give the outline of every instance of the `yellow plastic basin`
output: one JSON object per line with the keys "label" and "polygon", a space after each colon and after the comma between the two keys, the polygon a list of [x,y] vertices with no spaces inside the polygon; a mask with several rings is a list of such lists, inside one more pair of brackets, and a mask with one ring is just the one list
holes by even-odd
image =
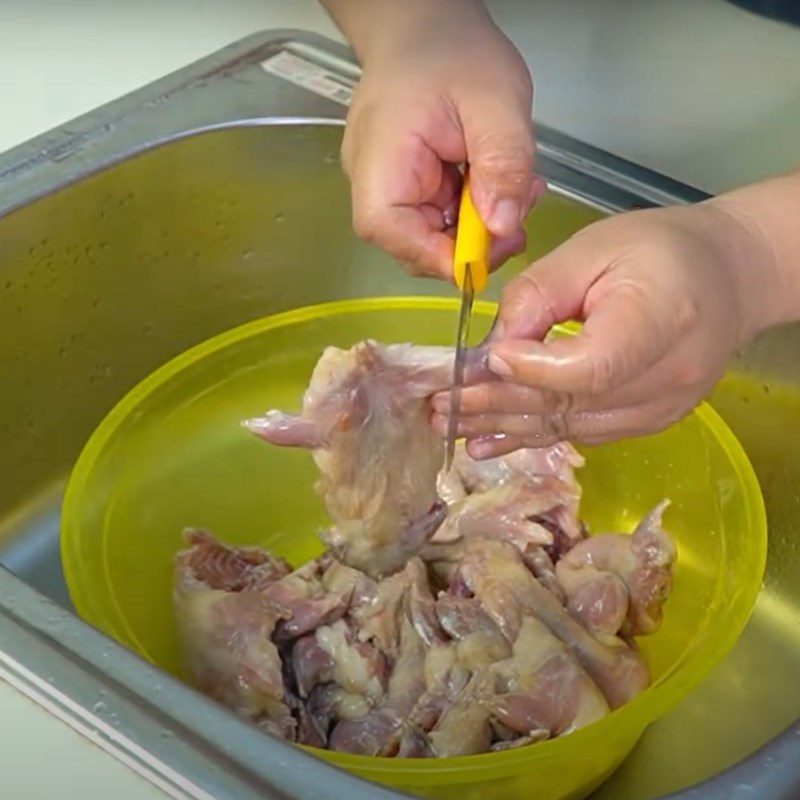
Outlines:
{"label": "yellow plastic basin", "polygon": [[[296,409],[312,369],[324,345],[347,347],[364,338],[452,345],[456,315],[455,302],[425,298],[387,298],[327,304],[273,316],[227,332],[175,358],[132,390],[97,428],[80,457],[68,487],[63,510],[62,553],[67,582],[76,608],[84,619],[168,671],[179,674],[171,604],[171,564],[185,526],[205,526],[230,543],[262,545],[297,564],[320,551],[314,534],[325,522],[325,513],[313,490],[316,472],[308,453],[268,446],[242,430],[239,422],[271,408]],[[640,641],[655,681],[647,691],[605,719],[571,735],[518,750],[443,760],[391,760],[314,751],[317,755],[366,778],[416,794],[438,798],[535,798],[541,800],[584,797],[618,766],[650,723],[667,712],[728,652],[745,625],[761,583],[766,553],[766,519],[758,484],[742,448],[716,413],[704,404],[681,423],[656,436],[589,450],[580,478],[584,489],[583,513],[592,530],[630,530],[639,518],[666,495],[674,502],[664,519],[678,546],[673,593],[666,606],[664,627],[656,634]],[[494,314],[493,304],[476,304],[475,337],[484,335]]]}

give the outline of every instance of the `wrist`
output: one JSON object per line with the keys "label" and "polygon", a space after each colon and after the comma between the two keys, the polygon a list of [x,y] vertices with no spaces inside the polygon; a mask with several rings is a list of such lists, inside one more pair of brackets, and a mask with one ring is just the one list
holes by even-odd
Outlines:
{"label": "wrist", "polygon": [[717,222],[715,226],[717,245],[730,270],[734,284],[737,301],[736,312],[739,316],[742,342],[749,341],[766,330],[789,321],[791,317],[790,289],[782,272],[772,241],[747,206],[734,197],[722,195],[700,205],[717,217]]}
{"label": "wrist", "polygon": [[409,53],[422,42],[429,40],[436,46],[440,46],[449,39],[459,40],[475,31],[494,25],[481,0],[376,0],[358,4],[359,14],[357,21],[354,13],[352,20],[341,20],[343,29],[363,67],[399,53]]}

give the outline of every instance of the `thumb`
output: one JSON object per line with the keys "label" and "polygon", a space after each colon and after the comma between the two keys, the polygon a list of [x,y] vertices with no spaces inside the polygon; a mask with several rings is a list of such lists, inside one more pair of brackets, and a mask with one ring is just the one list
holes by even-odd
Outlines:
{"label": "thumb", "polygon": [[507,93],[495,98],[482,94],[462,103],[461,115],[471,179],[472,200],[491,233],[497,237],[509,236],[517,232],[534,199],[536,186],[534,182],[533,165],[535,151],[530,103],[508,98]]}
{"label": "thumb", "polygon": [[[594,237],[585,233],[569,241],[529,269],[507,287],[502,299],[498,321],[501,336],[495,336],[490,347],[489,368],[500,377],[542,390],[565,394],[602,394],[631,380],[658,360],[668,349],[672,337],[669,326],[657,324],[659,303],[642,287],[632,286],[630,278],[616,283],[613,273],[606,271],[607,259],[602,258],[602,248]],[[539,341],[553,325],[572,319],[585,319],[580,333],[544,342]]]}
{"label": "thumb", "polygon": [[507,284],[502,293],[497,316],[489,341],[494,342],[509,339],[542,340],[553,326],[559,323],[582,318],[584,305],[588,292],[605,270],[602,251],[594,237],[590,235],[590,229],[585,229],[534,263]]}

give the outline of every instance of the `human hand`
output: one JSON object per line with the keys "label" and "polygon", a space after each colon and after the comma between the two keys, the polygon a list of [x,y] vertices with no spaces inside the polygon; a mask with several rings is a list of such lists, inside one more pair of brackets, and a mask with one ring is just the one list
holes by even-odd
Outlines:
{"label": "human hand", "polygon": [[[497,323],[488,341],[489,367],[498,379],[463,389],[458,434],[467,438],[469,454],[477,458],[497,456],[525,446],[536,447],[565,439],[592,444],[655,432],[680,419],[704,398],[722,375],[733,350],[771,323],[769,315],[772,250],[762,235],[730,205],[713,201],[696,206],[640,211],[609,218],[584,229],[507,285],[501,300]],[[542,341],[553,325],[569,320],[584,322],[578,335]],[[434,425],[444,434],[449,410],[449,394],[434,397]]]}
{"label": "human hand", "polygon": [[411,4],[405,14],[396,3],[391,33],[377,40],[373,30],[367,38],[372,46],[362,48],[363,76],[352,101],[342,148],[342,163],[352,185],[353,226],[358,235],[391,253],[412,274],[452,280],[453,242],[461,179],[457,164],[469,162],[473,202],[494,237],[491,260],[494,267],[526,247],[522,221],[544,184],[533,176],[534,147],[531,118],[532,84],[525,63],[513,46],[494,24],[480,3],[460,1],[453,10],[445,3]]}

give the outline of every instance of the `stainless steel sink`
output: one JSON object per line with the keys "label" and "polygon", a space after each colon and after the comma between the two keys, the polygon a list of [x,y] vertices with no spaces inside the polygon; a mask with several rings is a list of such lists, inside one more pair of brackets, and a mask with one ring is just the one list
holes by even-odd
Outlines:
{"label": "stainless steel sink", "polygon": [[[324,39],[297,32],[270,32],[255,36],[0,157],[0,313],[5,333],[0,340],[0,561],[8,571],[0,570],[0,677],[7,678],[178,797],[397,797],[337,771],[286,745],[271,741],[77,620],[70,609],[58,551],[59,503],[64,484],[80,448],[102,417],[131,386],[168,358],[217,332],[278,310],[348,296],[450,292],[445,286],[409,279],[386,257],[355,239],[350,230],[348,190],[337,160],[345,107],[340,101],[359,74],[345,50]],[[735,651],[681,706],[649,730],[634,753],[595,797],[632,800],[660,797],[697,785],[677,797],[780,799],[800,795],[800,738],[794,728],[774,739],[800,715],[800,555],[800,453],[800,363],[794,363],[800,329],[787,329],[765,338],[739,357],[711,400],[748,450],[765,493],[770,523],[768,574],[753,617]],[[542,129],[540,166],[553,192],[529,218],[529,252],[506,268],[506,275],[602,215],[636,207],[695,201],[701,193]],[[270,73],[261,63],[282,52],[316,66],[325,96]]]}

